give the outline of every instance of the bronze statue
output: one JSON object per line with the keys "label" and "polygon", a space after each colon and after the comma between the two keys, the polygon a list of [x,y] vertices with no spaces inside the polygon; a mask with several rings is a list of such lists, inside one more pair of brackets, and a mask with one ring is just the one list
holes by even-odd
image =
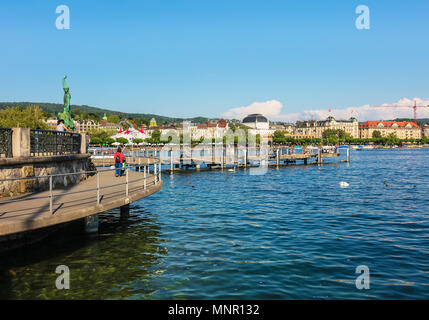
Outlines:
{"label": "bronze statue", "polygon": [[73,130],[75,129],[75,125],[70,112],[70,105],[71,95],[69,91],[69,87],[67,86],[66,81],[67,76],[66,74],[63,78],[63,84],[64,96],[63,105],[64,107],[63,112],[58,114],[59,118],[60,119],[64,120],[64,124],[69,130]]}

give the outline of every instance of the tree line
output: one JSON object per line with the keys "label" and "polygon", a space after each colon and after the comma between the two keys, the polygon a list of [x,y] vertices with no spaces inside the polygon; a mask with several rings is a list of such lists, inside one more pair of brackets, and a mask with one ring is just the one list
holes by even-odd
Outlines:
{"label": "tree line", "polygon": [[332,145],[339,144],[364,144],[387,145],[401,145],[405,143],[429,144],[429,138],[425,136],[420,139],[399,139],[393,132],[386,137],[382,137],[381,131],[375,130],[372,135],[372,138],[354,138],[343,130],[328,129],[323,132],[322,138],[296,138],[284,136],[289,132],[282,130],[278,130],[273,133],[273,143],[291,145],[306,145],[317,144],[315,145],[326,144]]}

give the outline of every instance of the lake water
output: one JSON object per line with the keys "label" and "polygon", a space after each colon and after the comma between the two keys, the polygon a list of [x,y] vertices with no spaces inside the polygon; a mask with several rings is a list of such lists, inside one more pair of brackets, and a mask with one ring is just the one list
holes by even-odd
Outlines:
{"label": "lake water", "polygon": [[[120,221],[118,210],[100,216],[100,232],[97,237],[73,233],[54,236],[31,248],[1,258],[0,298],[13,299],[64,299],[351,299],[429,299],[429,149],[397,150],[352,151],[351,164],[343,163],[272,168],[264,175],[250,175],[249,170],[188,172],[173,175],[163,174],[164,187],[160,192],[131,205],[131,217],[126,221]],[[70,270],[70,290],[57,290],[55,286],[57,265],[67,265]],[[361,265],[368,266],[370,273],[370,290],[357,290],[355,268]],[[350,184],[346,189],[338,187],[341,180]]]}

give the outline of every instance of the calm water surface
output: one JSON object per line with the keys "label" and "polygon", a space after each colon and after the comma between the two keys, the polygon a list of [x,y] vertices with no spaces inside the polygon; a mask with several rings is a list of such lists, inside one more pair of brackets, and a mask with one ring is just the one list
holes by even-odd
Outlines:
{"label": "calm water surface", "polygon": [[[275,169],[271,167],[266,175],[257,176],[243,170],[234,172],[202,171],[163,176],[164,184],[162,191],[131,205],[131,218],[127,221],[120,221],[118,210],[101,215],[100,233],[97,237],[73,233],[52,237],[34,247],[1,257],[0,265],[0,299],[46,299],[50,298],[69,299],[356,299],[376,298],[429,299],[429,150],[380,150],[353,152],[350,166],[344,163],[319,166],[299,166]],[[55,290],[56,268],[59,264],[70,267],[70,290]],[[357,290],[355,268],[364,264],[370,268],[370,290]],[[339,188],[341,180],[351,184],[348,188]]]}

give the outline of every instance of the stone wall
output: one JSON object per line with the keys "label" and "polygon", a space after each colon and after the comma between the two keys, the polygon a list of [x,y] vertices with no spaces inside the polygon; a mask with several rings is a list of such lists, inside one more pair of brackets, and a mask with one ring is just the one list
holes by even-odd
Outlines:
{"label": "stone wall", "polygon": [[[31,192],[49,190],[49,178],[44,176],[55,174],[71,173],[82,172],[88,170],[89,158],[89,154],[75,154],[71,155],[34,157],[27,157],[0,159],[0,197],[14,196]],[[53,187],[56,188],[67,186],[78,182],[87,178],[86,174],[79,174],[77,175],[69,175],[53,177]],[[10,181],[5,181],[2,179],[20,178],[23,177],[31,177],[30,179]]]}

